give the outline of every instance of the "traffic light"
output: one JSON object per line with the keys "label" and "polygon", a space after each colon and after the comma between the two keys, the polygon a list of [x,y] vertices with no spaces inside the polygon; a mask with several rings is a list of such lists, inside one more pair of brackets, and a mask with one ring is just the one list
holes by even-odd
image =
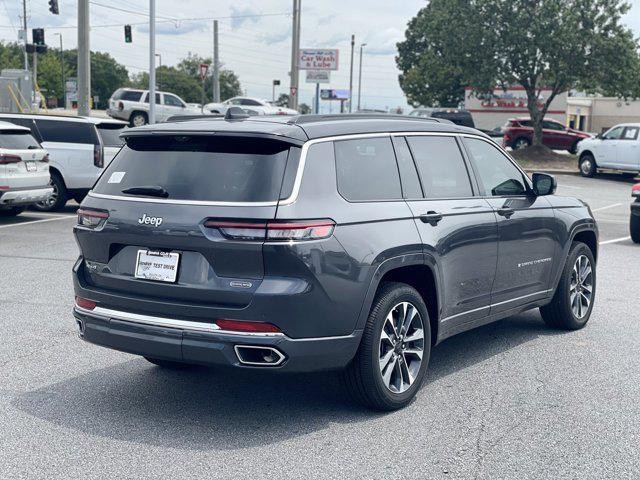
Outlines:
{"label": "traffic light", "polygon": [[43,28],[34,28],[32,31],[33,39],[33,43],[36,45],[45,45],[44,30]]}
{"label": "traffic light", "polygon": [[124,27],[125,43],[132,43],[132,36],[131,25],[125,25]]}
{"label": "traffic light", "polygon": [[53,14],[59,14],[59,9],[58,0],[49,0],[49,11]]}

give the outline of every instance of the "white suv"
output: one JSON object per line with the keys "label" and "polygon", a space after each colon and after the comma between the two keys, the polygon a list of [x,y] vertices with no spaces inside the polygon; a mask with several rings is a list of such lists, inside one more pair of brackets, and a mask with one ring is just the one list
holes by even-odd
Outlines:
{"label": "white suv", "polygon": [[580,172],[583,176],[590,177],[594,176],[600,168],[618,170],[630,176],[636,176],[640,171],[640,123],[627,123],[617,125],[595,138],[584,139],[577,144],[577,150]]}
{"label": "white suv", "polygon": [[220,114],[225,114],[229,107],[237,106],[241,108],[251,115],[298,115],[298,111],[285,107],[277,106],[263,99],[247,97],[233,97],[221,103],[210,103],[205,105],[204,109],[207,113]]}
{"label": "white suv", "polygon": [[[129,122],[130,126],[141,126],[148,123],[149,102],[148,98],[149,94],[148,90],[142,90],[127,88],[120,88],[114,92],[109,100],[109,106],[106,113],[113,118]],[[202,114],[202,109],[188,106],[181,98],[174,94],[160,91],[156,93],[156,121],[162,122],[172,116],[191,115]]]}
{"label": "white suv", "polygon": [[6,122],[0,122],[0,216],[14,216],[22,212],[26,207],[49,197],[53,190],[49,185],[50,178],[47,152],[41,147],[28,128],[22,127]]}
{"label": "white suv", "polygon": [[44,211],[57,211],[62,209],[71,197],[79,203],[93,186],[96,180],[104,169],[104,149],[95,124],[86,118],[56,115],[20,114],[10,114],[0,113],[0,121],[8,122],[29,128],[34,136],[49,154],[50,160],[51,185],[53,189],[52,195],[46,200],[37,204],[35,208]]}

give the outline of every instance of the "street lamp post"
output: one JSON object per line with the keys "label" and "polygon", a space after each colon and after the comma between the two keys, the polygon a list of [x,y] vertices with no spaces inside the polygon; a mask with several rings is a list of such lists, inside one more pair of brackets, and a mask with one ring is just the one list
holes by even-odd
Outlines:
{"label": "street lamp post", "polygon": [[66,109],[66,94],[65,77],[64,68],[63,45],[62,33],[56,33],[53,35],[59,36],[60,44],[60,53],[61,75],[62,97],[63,103],[62,107]]}
{"label": "street lamp post", "polygon": [[359,70],[358,85],[358,96],[357,109],[359,112],[361,105],[361,92],[362,70],[362,66],[363,48],[368,44],[364,43],[363,42],[360,46]]}

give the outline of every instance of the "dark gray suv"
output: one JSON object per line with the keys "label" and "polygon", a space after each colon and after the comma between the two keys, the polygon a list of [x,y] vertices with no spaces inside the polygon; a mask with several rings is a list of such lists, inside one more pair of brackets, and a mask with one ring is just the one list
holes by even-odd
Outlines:
{"label": "dark gray suv", "polygon": [[538,306],[545,322],[556,328],[577,329],[586,325],[592,311],[596,287],[597,225],[587,205],[573,198],[554,196],[555,179],[538,173],[530,180],[500,147],[480,132],[442,120],[370,115],[315,116],[246,118],[232,109],[225,118],[185,121],[126,130],[125,145],[81,204],[75,234],[82,253],[73,269],[76,301],[74,311],[81,337],[88,342],[144,356],[152,363],[168,367],[196,364],[283,371],[342,370],[346,385],[359,401],[374,408],[389,410],[404,406],[416,395],[427,369],[431,347],[452,335]]}

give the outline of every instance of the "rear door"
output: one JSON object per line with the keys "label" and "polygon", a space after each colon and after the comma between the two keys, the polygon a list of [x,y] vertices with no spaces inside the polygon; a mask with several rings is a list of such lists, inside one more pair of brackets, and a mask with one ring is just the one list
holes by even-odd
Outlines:
{"label": "rear door", "polygon": [[546,296],[549,292],[553,265],[560,252],[559,240],[554,228],[554,211],[546,198],[533,195],[528,182],[524,175],[501,150],[488,141],[478,138],[464,137],[464,143],[472,161],[481,192],[496,213],[499,240],[497,270],[491,296],[491,313],[498,313]]}
{"label": "rear door", "polygon": [[[441,302],[441,317],[447,330],[488,315],[492,288],[496,269],[498,241],[495,215],[488,203],[474,194],[472,179],[456,136],[426,136],[394,137],[394,145],[403,181],[403,191],[420,233],[425,254],[435,260],[438,268]],[[411,179],[415,175],[416,167],[420,182],[416,185]]]}
{"label": "rear door", "polygon": [[[242,308],[249,304],[264,275],[263,262],[264,224],[275,217],[277,204],[289,155],[299,155],[299,149],[281,141],[241,137],[181,136],[132,137],[107,169],[83,204],[85,208],[95,207],[108,213],[108,220],[100,231],[78,228],[76,234],[89,271],[89,282],[105,289],[172,302],[180,302],[230,308]],[[144,262],[164,255],[164,261],[171,262],[177,271],[176,278],[161,277],[161,271],[145,270]],[[154,194],[153,189],[163,189],[167,194]]]}

